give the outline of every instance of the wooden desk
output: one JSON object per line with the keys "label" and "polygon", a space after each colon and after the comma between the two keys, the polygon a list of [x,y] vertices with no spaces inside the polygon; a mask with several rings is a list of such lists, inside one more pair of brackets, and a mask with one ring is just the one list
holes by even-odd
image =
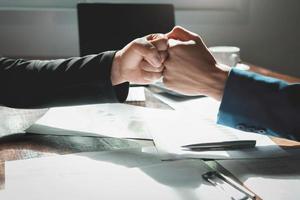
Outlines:
{"label": "wooden desk", "polygon": [[[32,134],[17,134],[0,138],[0,189],[5,189],[5,161],[26,159],[40,157],[62,154],[66,154],[82,152],[97,151],[101,151],[114,149],[118,149],[135,146],[135,147],[149,145],[153,145],[153,142],[149,141],[131,141],[118,139],[104,138],[90,137],[68,136],[40,135]],[[130,103],[136,105],[166,109],[170,109],[170,107],[152,96],[151,92],[147,91],[146,94],[146,102],[138,102]],[[251,70],[257,72],[267,75],[281,78],[289,82],[300,82],[300,79],[275,73],[256,66],[251,66]],[[277,138],[272,138],[275,142],[284,148],[300,148],[300,143],[298,142]],[[223,170],[213,162],[210,162],[210,165],[220,170]],[[116,140],[119,145],[115,146]]]}
{"label": "wooden desk", "polygon": [[250,71],[252,71],[263,75],[272,77],[287,81],[287,82],[292,83],[298,83],[300,82],[300,78],[278,73],[264,68],[249,64],[250,66]]}

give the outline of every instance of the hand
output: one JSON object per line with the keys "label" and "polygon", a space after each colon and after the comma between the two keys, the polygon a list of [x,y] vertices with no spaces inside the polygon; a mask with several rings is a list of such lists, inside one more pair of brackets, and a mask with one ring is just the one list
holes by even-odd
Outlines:
{"label": "hand", "polygon": [[112,84],[115,85],[125,82],[129,82],[139,84],[148,84],[153,82],[158,79],[162,77],[162,72],[164,68],[162,64],[165,60],[167,56],[166,51],[168,47],[168,40],[165,35],[161,34],[153,34],[146,37],[140,38],[133,41],[127,45],[121,50],[116,53],[112,66],[111,77]]}
{"label": "hand", "polygon": [[199,35],[191,32],[181,27],[175,27],[170,33],[166,34],[169,39],[169,47],[168,51],[169,55],[168,59],[164,63],[165,69],[163,73],[163,81],[166,87],[183,94],[188,95],[204,95],[212,97],[218,100],[221,100],[228,72],[220,69],[214,58],[208,50]]}

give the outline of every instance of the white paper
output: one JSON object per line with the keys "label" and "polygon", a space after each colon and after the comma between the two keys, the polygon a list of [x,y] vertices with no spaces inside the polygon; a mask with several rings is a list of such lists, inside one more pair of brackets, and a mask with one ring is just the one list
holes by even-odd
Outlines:
{"label": "white paper", "polygon": [[7,162],[6,167],[6,187],[4,191],[0,193],[1,200],[13,199],[36,200],[47,200],[70,199],[74,200],[85,199],[93,200],[94,199],[108,199],[117,200],[121,199],[146,200],[158,199],[171,200],[182,200],[209,199],[213,200],[218,199],[229,199],[226,195],[207,183],[202,179],[201,175],[209,170],[201,160],[188,160],[172,162],[167,162],[139,168],[130,168],[123,166],[79,156],[61,156],[64,158],[58,157],[53,157],[38,159],[19,161]]}
{"label": "white paper", "polygon": [[130,86],[129,91],[126,101],[144,101],[146,100],[145,93],[145,88],[143,87],[131,87]]}
{"label": "white paper", "polygon": [[[10,187],[9,176],[13,179],[22,176],[28,177],[31,175],[52,173],[56,174],[60,173],[71,174],[78,174],[92,172],[97,169],[97,165],[105,164],[105,166],[110,167],[130,168],[139,167],[156,164],[162,163],[157,154],[155,147],[144,147],[142,148],[135,148],[120,150],[105,151],[95,152],[88,152],[64,155],[46,157],[23,160],[10,161],[5,163],[6,187]],[[95,166],[95,168],[91,167]]]}
{"label": "white paper", "polygon": [[[242,158],[262,158],[271,157],[286,156],[286,153],[267,136],[246,132],[215,124],[219,106],[219,102],[209,98],[194,98],[185,101],[167,98],[160,95],[155,95],[176,109],[176,114],[167,116],[159,115],[156,119],[151,121],[149,128],[155,143],[159,151],[163,156],[164,159],[174,159],[190,157],[195,158],[233,159]],[[206,151],[200,152],[182,151],[179,147],[190,144],[229,141],[234,141],[236,140],[256,140],[256,148],[230,151]]]}
{"label": "white paper", "polygon": [[268,159],[242,160],[231,160],[217,161],[228,170],[237,178],[264,200],[280,200],[284,199],[293,200],[300,200],[300,192],[299,188],[300,184],[300,156],[291,156],[291,157]]}
{"label": "white paper", "polygon": [[3,136],[16,133],[22,133],[36,121],[40,118],[46,113],[48,109],[19,109],[11,108],[0,106],[0,137]]}
{"label": "white paper", "polygon": [[[119,104],[99,104],[80,106],[76,106],[52,108],[39,120],[33,126],[28,129],[28,132],[43,134],[60,134],[65,135],[74,134],[86,136],[89,135],[94,136],[96,135],[123,138],[133,138],[152,139],[152,138],[147,129],[144,118],[149,117],[156,114],[159,110],[123,104]],[[60,130],[52,132],[48,131],[41,126],[51,127]],[[69,131],[74,131],[73,133]]]}
{"label": "white paper", "polygon": [[[276,156],[284,156],[286,153],[266,136],[239,131],[231,128],[216,125],[215,119],[218,111],[218,102],[212,100],[208,98],[197,98],[176,104],[176,110],[163,110],[147,108],[123,104],[97,104],[93,105],[53,108],[34,125],[28,130],[33,133],[58,134],[94,135],[125,138],[133,138],[154,139],[156,145],[162,155],[162,159],[193,158],[207,158],[224,159],[247,158],[269,157]],[[239,140],[248,140],[246,139],[256,140],[257,144],[255,149],[238,151],[211,151],[199,152],[181,151],[180,147],[184,145],[199,143],[216,142]],[[39,126],[53,127],[51,131]]]}
{"label": "white paper", "polygon": [[[226,127],[220,126],[208,120],[204,119],[197,115],[184,118],[174,115],[165,120],[161,119],[152,120],[151,125],[149,125],[149,129],[152,134],[156,146],[164,159],[195,158],[233,159],[242,158],[260,158],[271,157],[286,156],[286,152],[279,147],[266,136],[252,133],[248,133]],[[230,141],[237,141],[239,140],[256,140],[256,147],[250,149],[223,151],[205,151],[195,152],[182,150],[181,146],[191,144]],[[180,112],[176,114],[180,116]]]}
{"label": "white paper", "polygon": [[216,115],[218,112],[220,104],[221,103],[211,98],[205,97],[178,97],[169,95],[159,94],[154,94],[155,97],[167,104],[177,111],[191,112],[203,117],[207,118],[211,120],[215,120],[216,119]]}

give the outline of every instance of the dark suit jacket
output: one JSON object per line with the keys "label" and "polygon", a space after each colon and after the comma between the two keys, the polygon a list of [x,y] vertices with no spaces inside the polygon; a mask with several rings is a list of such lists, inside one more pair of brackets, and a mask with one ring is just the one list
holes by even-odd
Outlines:
{"label": "dark suit jacket", "polygon": [[254,132],[287,138],[300,141],[300,83],[294,84],[289,84],[283,81],[269,77],[264,76],[251,72],[234,69],[231,71],[226,84],[223,97],[218,116],[218,123],[240,129],[240,130]]}
{"label": "dark suit jacket", "polygon": [[97,55],[91,55],[83,57],[45,61],[41,61],[37,60],[27,61],[20,59],[16,59],[0,58],[0,104],[8,107],[23,108],[38,108],[58,106],[76,105],[85,104],[113,102],[123,102],[127,97],[129,84],[127,83],[116,86],[112,86],[111,79],[111,67],[115,52],[105,52]]}

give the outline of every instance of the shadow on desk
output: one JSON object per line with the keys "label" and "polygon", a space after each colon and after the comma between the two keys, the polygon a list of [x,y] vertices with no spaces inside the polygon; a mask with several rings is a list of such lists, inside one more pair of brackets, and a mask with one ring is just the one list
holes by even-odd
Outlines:
{"label": "shadow on desk", "polygon": [[[195,190],[197,188],[202,184],[209,185],[200,178],[201,171],[197,168],[196,168],[194,163],[187,163],[176,165],[171,165],[162,165],[154,165],[161,163],[160,159],[153,154],[144,152],[139,148],[130,148],[121,150],[101,152],[78,154],[81,156],[87,157],[94,160],[106,162],[130,168],[135,167],[140,167],[140,170],[157,182],[167,186],[176,188],[176,193],[183,199],[197,199],[197,194]],[[24,134],[16,134],[0,138],[0,152],[4,154],[6,152],[8,156],[12,153],[11,157],[6,157],[5,160],[9,160],[24,159],[32,157],[39,157],[36,155],[32,155],[32,153],[36,152],[36,154],[43,152],[67,153],[76,151],[78,152],[90,150],[99,151],[99,149],[104,150],[103,146],[98,146],[100,142],[96,142],[107,138],[82,137],[72,136],[58,136],[46,135]],[[4,163],[0,162],[3,176],[0,176],[1,187],[4,188],[5,175],[4,170]],[[110,141],[109,140],[105,140],[104,144]],[[195,174],[195,176],[190,176],[190,174]],[[131,149],[137,149],[134,151]],[[133,166],[132,163],[136,163]],[[9,151],[13,149],[10,153]]]}
{"label": "shadow on desk", "polygon": [[265,159],[248,160],[228,161],[221,161],[221,165],[226,167],[230,171],[234,172],[234,173],[238,178],[241,182],[245,182],[249,179],[256,178],[269,178],[274,181],[277,180],[281,181],[294,180],[298,179],[300,176],[300,156],[292,156],[283,158]]}
{"label": "shadow on desk", "polygon": [[5,161],[20,160],[41,157],[60,154],[66,154],[83,152],[104,151],[120,149],[131,148],[135,148],[140,147],[140,144],[134,141],[122,139],[114,138],[89,137],[75,136],[68,136],[46,135],[33,134],[29,133],[22,133],[6,136],[0,137],[0,189],[3,189],[5,185]]}
{"label": "shadow on desk", "polygon": [[190,160],[185,160],[184,163],[174,163],[170,161],[165,165],[155,154],[143,152],[141,149],[130,149],[128,150],[121,150],[104,153],[94,154],[85,154],[81,155],[97,161],[105,162],[130,168],[135,167],[139,168],[140,170],[152,179],[161,184],[169,187],[176,188],[175,192],[182,198],[179,199],[189,199],[194,200],[199,199],[195,190],[204,184],[209,186],[209,184],[203,181],[201,177],[202,170],[203,165],[201,161],[198,162],[192,159]]}
{"label": "shadow on desk", "polygon": [[[0,161],[15,160],[22,159],[26,159],[34,157],[39,157],[38,155],[43,152],[47,153],[51,153],[62,154],[83,152],[100,151],[138,147],[141,145],[133,141],[123,139],[104,137],[93,137],[71,136],[45,135],[26,133],[21,134],[16,134],[5,136],[0,138]],[[25,151],[31,151],[33,152],[29,155],[22,153],[22,156],[17,156],[18,152]],[[13,154],[5,152],[7,151],[15,152]],[[32,155],[35,151],[37,155]]]}

